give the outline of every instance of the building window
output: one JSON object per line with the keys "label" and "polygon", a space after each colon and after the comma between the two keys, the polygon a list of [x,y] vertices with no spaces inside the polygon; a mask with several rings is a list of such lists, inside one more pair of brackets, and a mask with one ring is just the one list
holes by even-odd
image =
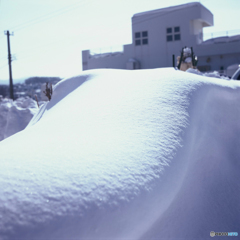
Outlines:
{"label": "building window", "polygon": [[172,28],[167,28],[167,34],[168,34],[172,33]]}
{"label": "building window", "polygon": [[172,36],[173,35],[168,35],[167,37],[167,41],[173,41]]}
{"label": "building window", "polygon": [[140,36],[140,32],[136,32],[135,34],[135,38],[140,38],[141,34]]}
{"label": "building window", "polygon": [[142,37],[145,38],[143,37],[148,37],[148,33],[149,32],[146,31],[142,32]]}
{"label": "building window", "polygon": [[135,35],[135,45],[138,46],[142,44],[143,45],[147,45],[148,43],[148,31],[144,31],[140,32],[136,32]]}
{"label": "building window", "polygon": [[177,41],[181,40],[180,27],[179,26],[175,27],[167,28],[166,31],[167,36],[166,37],[167,42],[173,41]]}
{"label": "building window", "polygon": [[143,39],[142,42],[143,45],[147,45],[148,43],[148,39]]}
{"label": "building window", "polygon": [[138,46],[136,45],[141,45],[141,40],[135,40],[135,45]]}
{"label": "building window", "polygon": [[174,27],[174,32],[176,33],[180,32],[180,27]]}
{"label": "building window", "polygon": [[174,41],[181,40],[180,38],[180,34],[175,34],[174,37]]}

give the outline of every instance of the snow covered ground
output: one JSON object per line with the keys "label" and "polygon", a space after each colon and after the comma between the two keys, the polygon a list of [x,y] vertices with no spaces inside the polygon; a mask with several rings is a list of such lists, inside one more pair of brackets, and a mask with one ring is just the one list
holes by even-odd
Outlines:
{"label": "snow covered ground", "polygon": [[52,100],[44,104],[30,122],[26,129],[2,141],[0,147],[0,240],[71,239],[135,239],[210,239],[210,231],[221,232],[239,232],[240,216],[240,147],[240,82],[200,76],[175,70],[171,68],[159,69],[131,71],[125,70],[97,70],[85,71],[81,75],[60,81],[54,88]]}
{"label": "snow covered ground", "polygon": [[32,99],[27,97],[25,98],[18,98],[15,102],[10,99],[4,98],[5,99],[0,99],[0,141],[24,129],[32,118],[34,114],[38,112],[38,108],[37,103]]}

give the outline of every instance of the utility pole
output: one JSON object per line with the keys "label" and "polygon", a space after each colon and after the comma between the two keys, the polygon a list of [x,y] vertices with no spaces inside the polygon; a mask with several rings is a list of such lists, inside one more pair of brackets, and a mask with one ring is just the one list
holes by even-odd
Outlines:
{"label": "utility pole", "polygon": [[10,98],[13,99],[14,99],[13,90],[12,72],[11,64],[12,60],[10,46],[10,35],[14,35],[12,34],[14,33],[10,34],[9,31],[5,31],[5,33],[4,31],[5,35],[7,35],[8,51],[8,56],[9,72],[9,76],[10,86],[9,84],[10,88]]}

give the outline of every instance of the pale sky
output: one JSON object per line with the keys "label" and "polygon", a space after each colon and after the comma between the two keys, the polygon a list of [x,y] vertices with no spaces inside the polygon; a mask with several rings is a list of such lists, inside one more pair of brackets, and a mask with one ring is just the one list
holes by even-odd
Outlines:
{"label": "pale sky", "polygon": [[[103,52],[111,48],[115,49],[119,46],[132,43],[131,34],[131,18],[135,13],[192,2],[185,0],[169,0],[165,1],[159,0],[50,0],[0,0],[0,80],[9,78],[7,54],[7,38],[4,34],[5,29],[15,33],[10,37],[11,47],[11,53],[15,59],[12,63],[13,80],[33,76],[56,76],[65,77],[80,74],[82,70],[82,61],[81,51],[89,49],[102,49]],[[200,2],[214,14],[214,26],[203,29],[205,34],[213,32],[223,32],[219,35],[224,35],[226,31],[237,30],[236,34],[240,34],[240,19],[239,14],[240,4],[240,0],[201,0]]]}

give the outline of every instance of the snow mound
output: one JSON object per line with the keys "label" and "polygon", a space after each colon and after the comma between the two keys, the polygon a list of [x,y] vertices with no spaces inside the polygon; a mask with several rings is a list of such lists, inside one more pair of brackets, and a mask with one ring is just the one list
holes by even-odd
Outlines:
{"label": "snow mound", "polygon": [[208,77],[219,78],[226,80],[230,80],[230,78],[223,76],[222,76],[216,71],[207,73],[203,73],[196,69],[188,68],[186,71],[186,72],[195,74]]}
{"label": "snow mound", "polygon": [[160,69],[132,71],[122,70],[100,70],[86,71],[82,75],[63,80],[54,87],[52,100],[41,107],[26,129],[5,140],[0,143],[1,160],[0,175],[0,240],[27,239],[158,239],[192,239],[197,237],[204,239],[210,237],[210,231],[237,231],[240,220],[239,188],[240,184],[239,165],[240,153],[240,127],[239,118],[240,86],[238,82],[200,76],[168,68]]}
{"label": "snow mound", "polygon": [[13,101],[10,99],[4,99],[0,100],[0,141],[22,130],[26,127],[33,116],[38,110],[38,107],[35,101],[28,97],[24,98],[18,98],[17,100]]}

